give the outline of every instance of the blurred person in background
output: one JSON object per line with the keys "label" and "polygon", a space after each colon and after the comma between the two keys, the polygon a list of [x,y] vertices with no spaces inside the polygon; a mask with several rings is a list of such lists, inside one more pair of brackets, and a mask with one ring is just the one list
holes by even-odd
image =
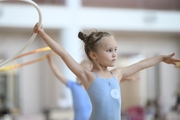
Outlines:
{"label": "blurred person in background", "polygon": [[177,85],[177,88],[175,94],[175,100],[176,98],[175,103],[175,104],[172,109],[173,111],[178,112],[180,113],[180,81]]}
{"label": "blurred person in background", "polygon": [[180,114],[180,82],[179,82],[177,87],[176,100],[176,105],[175,106],[177,107],[175,108],[178,113]]}
{"label": "blurred person in background", "polygon": [[8,114],[10,114],[10,109],[8,107],[7,101],[5,96],[2,94],[0,94],[0,120],[4,120],[4,116]]}
{"label": "blurred person in background", "polygon": [[[74,81],[69,79],[66,77],[59,71],[52,58],[52,54],[54,53],[51,53],[47,55],[49,65],[54,74],[58,79],[58,80],[70,89],[72,94],[73,102],[74,117],[74,120],[88,120],[90,116],[92,110],[92,106],[88,95],[81,82],[77,79],[75,83]],[[92,68],[90,61],[86,59],[84,59],[80,64],[86,69],[91,70]]]}

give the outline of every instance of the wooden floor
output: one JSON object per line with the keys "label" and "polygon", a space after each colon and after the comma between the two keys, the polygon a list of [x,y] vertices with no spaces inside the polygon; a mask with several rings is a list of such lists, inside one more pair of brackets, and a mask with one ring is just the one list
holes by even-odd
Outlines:
{"label": "wooden floor", "polygon": [[57,109],[53,109],[51,110],[50,110],[48,114],[44,114],[30,115],[6,115],[1,119],[0,117],[0,120],[73,120],[74,114],[73,110],[72,109],[62,110]]}
{"label": "wooden floor", "polygon": [[[0,120],[73,120],[73,115],[74,117],[73,113],[74,115],[73,111],[63,111],[53,110],[49,115],[48,119],[46,116],[47,115],[42,114],[36,115],[24,115],[14,116],[14,118],[12,118],[12,116],[7,115],[3,117],[5,118],[1,119],[0,117]],[[162,120],[180,120],[180,115],[179,113],[169,112],[166,116],[166,118]],[[153,119],[148,117],[147,115],[144,120],[153,120]],[[126,118],[122,117],[122,120],[129,120]]]}

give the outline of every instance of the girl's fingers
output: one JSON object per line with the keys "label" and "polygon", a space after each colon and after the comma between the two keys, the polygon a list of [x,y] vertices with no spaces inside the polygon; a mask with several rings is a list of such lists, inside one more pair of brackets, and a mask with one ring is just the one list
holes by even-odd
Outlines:
{"label": "girl's fingers", "polygon": [[180,62],[180,59],[176,59],[176,62]]}
{"label": "girl's fingers", "polygon": [[176,53],[172,53],[171,56],[174,56],[175,54]]}
{"label": "girl's fingers", "polygon": [[174,53],[173,53],[169,55],[168,54],[167,58],[171,58],[176,54]]}

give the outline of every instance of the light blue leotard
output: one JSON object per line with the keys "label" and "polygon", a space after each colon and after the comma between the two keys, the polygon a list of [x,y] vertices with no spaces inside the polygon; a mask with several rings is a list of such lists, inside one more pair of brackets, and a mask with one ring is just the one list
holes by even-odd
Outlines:
{"label": "light blue leotard", "polygon": [[112,76],[112,77],[108,79],[101,78],[99,77],[94,73],[96,77],[92,84],[91,85],[87,90],[89,96],[92,104],[92,112],[89,120],[121,120],[121,104],[120,99],[121,101],[120,92],[120,87],[118,81],[115,79],[113,74],[111,72]]}
{"label": "light blue leotard", "polygon": [[67,88],[68,86],[71,90],[73,100],[73,104],[74,114],[75,112],[74,120],[88,120],[90,116],[92,109],[92,107],[91,102],[87,93],[85,89],[79,84],[70,80],[68,80],[67,83]]}

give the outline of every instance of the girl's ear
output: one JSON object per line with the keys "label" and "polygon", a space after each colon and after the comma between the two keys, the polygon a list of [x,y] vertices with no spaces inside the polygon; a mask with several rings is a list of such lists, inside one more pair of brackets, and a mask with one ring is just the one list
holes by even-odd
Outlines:
{"label": "girl's ear", "polygon": [[96,60],[96,56],[95,52],[91,51],[89,54],[92,60]]}

